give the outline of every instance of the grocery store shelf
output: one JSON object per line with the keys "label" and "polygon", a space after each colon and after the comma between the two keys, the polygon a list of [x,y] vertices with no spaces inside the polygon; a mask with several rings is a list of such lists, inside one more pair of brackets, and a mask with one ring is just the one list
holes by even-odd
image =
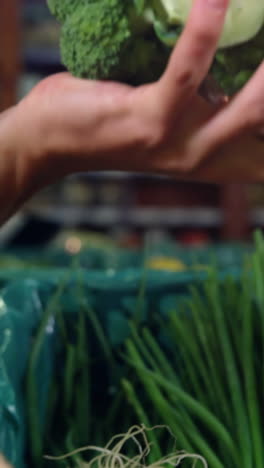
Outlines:
{"label": "grocery store shelf", "polygon": [[119,224],[129,225],[146,228],[161,225],[164,227],[215,227],[220,225],[222,221],[222,215],[219,209],[205,208],[172,208],[168,209],[146,208],[134,208],[105,206],[86,207],[58,205],[53,207],[49,206],[39,205],[35,208],[30,209],[31,214],[46,220],[53,221],[73,226],[79,224],[87,224],[99,227],[107,227]]}
{"label": "grocery store shelf", "polygon": [[62,67],[60,57],[60,52],[58,48],[50,47],[27,47],[23,52],[23,57],[24,67],[27,69],[41,70],[53,68],[57,68],[59,71]]}
{"label": "grocery store shelf", "polygon": [[78,173],[68,177],[68,180],[72,179],[72,180],[76,179],[95,180],[105,180],[103,179],[114,181],[139,180],[145,180],[143,179],[152,180],[173,180],[172,177],[162,175],[138,173],[127,172],[115,171],[103,171],[99,172]]}

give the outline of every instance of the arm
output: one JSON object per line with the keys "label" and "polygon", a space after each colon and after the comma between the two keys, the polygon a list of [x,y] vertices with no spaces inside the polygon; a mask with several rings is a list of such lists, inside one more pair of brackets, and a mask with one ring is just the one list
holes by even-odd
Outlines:
{"label": "arm", "polygon": [[17,208],[26,196],[28,183],[23,173],[23,167],[26,162],[26,157],[22,165],[20,162],[21,158],[18,151],[16,139],[13,130],[13,123],[15,111],[15,107],[1,114],[0,115],[0,222],[5,221]]}
{"label": "arm", "polygon": [[[91,132],[87,131],[88,121],[83,136],[80,133],[80,126],[76,123],[77,136],[72,129],[65,132],[65,122],[61,128],[61,135],[57,125],[51,131],[49,114],[40,119],[41,124],[36,125],[39,112],[35,112],[35,97],[30,99],[0,115],[0,208],[0,224],[7,219],[33,194],[44,187],[59,180],[66,175],[76,172],[95,170],[120,170],[137,172],[169,174],[179,179],[219,183],[239,181],[252,182],[264,182],[264,143],[253,136],[244,135],[212,149],[208,158],[206,144],[204,150],[204,160],[197,166],[183,167],[184,158],[197,157],[199,142],[195,141],[196,132],[201,126],[200,118],[206,122],[215,111],[199,98],[199,112],[187,118],[181,129],[182,134],[189,133],[195,137],[188,139],[189,145],[188,150],[180,144],[178,134],[167,142],[166,131],[163,137],[164,127],[156,124],[156,133],[162,137],[153,140],[154,124],[141,121],[131,113],[130,106],[124,105],[123,92],[118,91],[119,106],[109,107],[107,113],[105,106],[94,109]],[[44,101],[48,100],[50,80],[48,84],[43,82],[34,92],[37,101],[44,94]],[[67,75],[52,77],[53,82],[51,88],[56,89],[56,79],[62,86],[62,79],[65,80],[64,89],[67,84],[72,85],[72,78]],[[95,97],[95,88],[92,93]]]}
{"label": "arm", "polygon": [[64,73],[50,77],[42,82],[19,104],[1,117],[0,130],[1,161],[0,166],[0,204],[2,210],[1,223],[35,192],[69,174],[84,171],[116,170],[151,173],[164,173],[187,180],[200,180],[213,182],[240,181],[264,181],[263,168],[264,145],[252,135],[264,121],[263,106],[263,78],[264,68],[260,67],[259,71],[242,93],[228,105],[220,108],[206,102],[198,95],[198,90],[210,67],[224,20],[228,0],[196,0],[186,27],[172,55],[166,71],[158,82],[136,88],[116,83],[81,80]]}

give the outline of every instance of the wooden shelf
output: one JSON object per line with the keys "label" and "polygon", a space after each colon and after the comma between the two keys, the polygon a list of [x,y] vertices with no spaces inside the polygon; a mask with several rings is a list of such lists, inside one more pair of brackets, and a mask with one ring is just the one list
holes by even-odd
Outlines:
{"label": "wooden shelf", "polygon": [[6,109],[16,103],[17,96],[17,88],[20,71],[20,33],[19,10],[19,0],[1,0],[0,28],[1,34],[0,61],[0,110]]}
{"label": "wooden shelf", "polygon": [[93,225],[97,227],[110,227],[116,225],[125,225],[130,227],[147,229],[150,228],[156,228],[160,226],[167,229],[184,228],[197,229],[220,228],[222,221],[222,214],[219,209],[210,207],[180,208],[134,207],[128,208],[120,206],[111,206],[103,205],[91,207],[67,204],[54,206],[49,205],[38,205],[34,208],[32,205],[28,211],[33,215],[38,216],[44,220],[60,223],[64,225],[75,225],[86,224]]}

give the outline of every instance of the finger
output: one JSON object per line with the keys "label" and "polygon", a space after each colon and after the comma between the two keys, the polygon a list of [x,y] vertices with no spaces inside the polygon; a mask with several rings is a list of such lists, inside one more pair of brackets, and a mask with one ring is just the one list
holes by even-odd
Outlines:
{"label": "finger", "polygon": [[180,108],[185,105],[187,100],[196,92],[209,70],[214,57],[223,26],[228,5],[229,0],[195,0],[193,7],[183,33],[177,44],[172,55],[167,68],[159,83],[160,95],[163,108],[167,110],[171,110],[175,111],[175,107]]}
{"label": "finger", "polygon": [[209,148],[218,146],[246,132],[260,133],[264,127],[264,61],[253,77],[243,89],[228,105],[205,125],[201,131],[199,138],[207,144]]}

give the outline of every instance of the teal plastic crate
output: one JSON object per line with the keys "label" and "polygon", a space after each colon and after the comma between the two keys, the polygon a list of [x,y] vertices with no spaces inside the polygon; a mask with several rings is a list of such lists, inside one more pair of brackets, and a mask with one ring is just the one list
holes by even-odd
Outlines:
{"label": "teal plastic crate", "polygon": [[[5,256],[0,254],[0,438],[0,449],[16,468],[27,468],[27,454],[28,432],[25,403],[25,374],[32,345],[32,338],[54,293],[61,284],[65,288],[54,306],[49,320],[45,328],[45,338],[40,352],[36,374],[38,390],[38,409],[40,417],[40,426],[37,430],[42,431],[44,426],[47,390],[55,364],[56,344],[56,312],[59,307],[65,316],[73,319],[78,310],[80,297],[80,284],[86,302],[96,315],[112,348],[120,346],[129,335],[129,321],[132,317],[141,322],[152,320],[154,314],[163,315],[179,306],[184,299],[189,296],[190,285],[200,286],[209,275],[206,269],[191,269],[192,265],[208,265],[215,263],[219,268],[219,279],[231,276],[236,279],[240,277],[245,256],[251,251],[250,247],[225,245],[207,249],[185,249],[169,244],[163,245],[154,248],[136,252],[118,249],[108,250],[88,250],[82,253],[77,261],[63,252],[55,251],[46,251],[41,254],[33,251],[7,252],[8,259],[13,258],[18,262],[9,268],[1,267],[1,259]],[[145,259],[159,257],[180,259],[188,268],[180,272],[144,270]]]}

